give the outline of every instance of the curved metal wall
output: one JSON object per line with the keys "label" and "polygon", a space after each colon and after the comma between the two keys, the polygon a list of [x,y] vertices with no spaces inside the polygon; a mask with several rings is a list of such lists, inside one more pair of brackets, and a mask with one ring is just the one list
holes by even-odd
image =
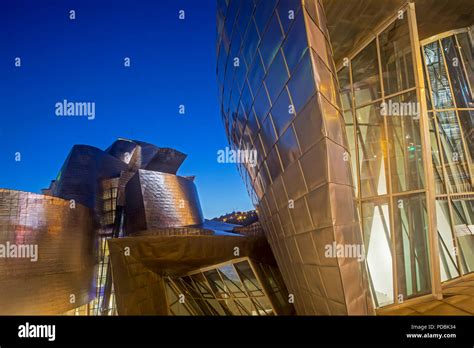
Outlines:
{"label": "curved metal wall", "polygon": [[174,227],[186,226],[200,224],[204,221],[199,199],[195,185],[190,179],[170,174],[140,169],[130,180],[125,189],[125,199],[126,229],[127,233],[131,233],[153,228]]}
{"label": "curved metal wall", "polygon": [[75,145],[72,149],[61,170],[55,183],[52,193],[53,196],[69,200],[73,199],[78,203],[82,204],[92,209],[96,209],[97,199],[100,194],[100,184],[101,180],[120,176],[121,172],[126,170],[128,167],[126,163],[111,155],[95,147],[83,145]]}
{"label": "curved metal wall", "polygon": [[[131,167],[136,167],[142,169],[157,171],[173,174],[175,174],[187,156],[179,151],[171,148],[161,148],[145,142],[135,140],[119,139],[113,143],[110,147],[104,151],[126,163]],[[137,148],[140,152],[136,154]]]}
{"label": "curved metal wall", "polygon": [[228,138],[233,149],[257,151],[257,166],[245,163],[239,169],[256,206],[267,236],[289,290],[295,297],[295,306],[299,314],[367,314],[372,312],[365,263],[353,257],[325,257],[325,249],[334,245],[346,245],[363,246],[354,196],[349,154],[343,119],[340,110],[340,98],[324,12],[321,3],[316,0],[304,1],[287,1],[269,0],[262,1],[220,0],[218,4],[218,41],[217,74],[222,113]]}
{"label": "curved metal wall", "polygon": [[91,301],[94,296],[95,232],[95,227],[91,210],[78,204],[72,209],[69,202],[62,199],[31,193],[0,189],[0,246],[12,250],[12,246],[26,245],[37,246],[38,256],[36,263],[29,258],[11,257],[12,253],[6,257],[0,257],[0,315],[40,315],[60,314]]}

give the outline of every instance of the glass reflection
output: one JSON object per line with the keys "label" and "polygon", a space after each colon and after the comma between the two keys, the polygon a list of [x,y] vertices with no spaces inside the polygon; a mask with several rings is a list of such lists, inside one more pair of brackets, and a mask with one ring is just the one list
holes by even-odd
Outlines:
{"label": "glass reflection", "polygon": [[[194,272],[187,276],[173,279],[169,277],[165,279],[165,287],[166,297],[170,314],[175,315],[259,315],[291,314],[292,310],[286,300],[287,293],[279,271],[273,266],[251,262],[248,258],[230,261],[226,263]],[[184,294],[186,301],[179,301]],[[254,268],[258,275],[254,272]]]}
{"label": "glass reflection", "polygon": [[448,201],[438,199],[436,202],[436,207],[437,223],[439,242],[441,273],[441,280],[444,281],[459,276],[459,271],[456,253],[456,246],[453,238],[452,227],[451,229],[452,223],[449,209],[450,209]]}
{"label": "glass reflection", "polygon": [[395,250],[397,270],[398,296],[402,295],[404,299],[419,295],[425,294],[431,292],[428,237],[427,233],[428,229],[428,224],[426,220],[426,204],[424,195],[413,195],[407,196],[397,197],[393,199],[394,211],[394,220]]}
{"label": "glass reflection", "polygon": [[424,186],[423,180],[424,176],[422,156],[422,148],[420,135],[419,112],[419,106],[415,92],[410,92],[387,100],[388,105],[399,105],[401,110],[406,109],[399,115],[386,115],[387,130],[390,152],[391,178],[392,192],[402,192],[412,190],[422,189]]}
{"label": "glass reflection", "polygon": [[380,84],[380,80],[377,55],[377,48],[375,40],[374,40],[355,57],[351,62],[353,84],[356,107],[365,104],[382,97]]}
{"label": "glass reflection", "polygon": [[284,60],[281,50],[279,50],[270,68],[265,80],[265,84],[267,88],[272,103],[274,103],[279,94],[285,85],[289,78],[288,74]]}
{"label": "glass reflection", "polygon": [[474,270],[474,196],[471,196],[470,199],[461,199],[453,200],[452,204],[455,234],[457,238],[460,251],[460,256],[464,273],[473,272]]}
{"label": "glass reflection", "polygon": [[389,205],[387,201],[379,199],[375,201],[362,203],[362,215],[364,239],[365,249],[369,271],[369,277],[373,295],[377,305],[382,306],[394,303],[392,260],[391,235],[389,213]]}
{"label": "glass reflection", "polygon": [[474,106],[470,89],[462,64],[455,37],[451,36],[441,40],[441,44],[443,48],[452,89],[455,99],[457,108],[473,108]]}
{"label": "glass reflection", "polygon": [[285,41],[283,45],[283,49],[286,59],[286,61],[291,74],[303,55],[307,49],[308,45],[307,43],[305,26],[302,11],[300,11],[294,19],[294,23],[288,33]]}
{"label": "glass reflection", "polygon": [[438,42],[437,41],[424,46],[425,62],[428,73],[428,79],[431,86],[432,94],[432,103],[436,109],[441,109],[454,107],[451,91],[449,87],[449,82],[447,78],[446,69],[444,63],[444,59]]}
{"label": "glass reflection", "polygon": [[372,104],[356,110],[357,126],[357,137],[359,149],[359,161],[360,183],[361,197],[370,197],[385,194],[387,193],[387,184],[386,155],[387,151],[386,146],[386,138],[384,128],[383,118],[380,114],[380,109],[378,105]]}
{"label": "glass reflection", "polygon": [[272,17],[269,23],[267,31],[264,37],[263,37],[261,45],[259,49],[265,66],[267,70],[268,69],[276,54],[283,40],[283,35],[281,31],[280,26],[277,15],[275,13]]}
{"label": "glass reflection", "polygon": [[408,24],[408,16],[403,16],[403,18],[397,20],[392,24],[379,36],[380,52],[383,78],[384,90],[386,96],[415,86],[414,74]]}

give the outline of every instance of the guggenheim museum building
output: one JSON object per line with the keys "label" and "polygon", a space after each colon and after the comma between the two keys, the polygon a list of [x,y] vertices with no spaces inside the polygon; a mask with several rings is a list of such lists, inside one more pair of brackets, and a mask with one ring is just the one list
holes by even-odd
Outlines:
{"label": "guggenheim museum building", "polygon": [[473,187],[474,125],[474,48],[473,43],[474,3],[467,0],[219,0],[217,12],[217,79],[222,118],[229,143],[234,149],[257,152],[257,166],[241,163],[239,170],[252,199],[289,293],[294,295],[296,313],[303,315],[368,315],[376,313],[423,314],[474,314],[474,191]]}
{"label": "guggenheim museum building", "polygon": [[258,224],[248,228],[204,219],[193,176],[178,176],[177,172],[187,155],[173,149],[158,147],[148,143],[120,138],[104,151],[88,145],[77,145],[72,148],[57,177],[42,194],[0,189],[0,315],[291,315],[295,310],[270,248]]}
{"label": "guggenheim museum building", "polygon": [[217,0],[216,73],[222,121],[231,149],[256,154],[251,163],[238,163],[239,170],[260,220],[247,228],[204,218],[194,178],[177,174],[187,155],[175,150],[121,137],[105,150],[86,145],[74,145],[56,178],[41,194],[0,189],[0,315],[326,315],[407,315],[474,314],[474,2],[464,0]]}

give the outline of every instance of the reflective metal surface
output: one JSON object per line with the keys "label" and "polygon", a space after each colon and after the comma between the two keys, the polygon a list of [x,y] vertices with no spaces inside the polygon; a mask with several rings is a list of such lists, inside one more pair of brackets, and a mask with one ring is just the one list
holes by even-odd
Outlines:
{"label": "reflective metal surface", "polygon": [[[428,108],[429,112],[430,132],[432,139],[433,166],[435,170],[436,198],[436,206],[440,244],[441,281],[445,281],[474,271],[474,191],[473,187],[474,155],[474,43],[472,35],[472,28],[465,28],[454,32],[439,34],[437,38],[424,41],[422,47],[429,98]],[[461,64],[452,64],[457,61]]]}
{"label": "reflective metal surface", "polygon": [[126,201],[125,209],[126,221],[125,226],[127,233],[131,233],[147,229],[165,227],[176,227],[194,225],[199,224],[203,222],[203,216],[196,188],[192,180],[182,177],[170,174],[140,169],[129,181],[125,189]]}
{"label": "reflective metal surface", "polygon": [[[156,227],[173,227],[193,225],[200,235],[206,230],[196,228],[218,227],[223,230],[216,234],[226,235],[233,225],[209,223],[204,221],[193,177],[181,177],[174,175],[186,157],[183,153],[170,148],[160,148],[144,142],[119,139],[104,151],[91,146],[77,145],[72,148],[56,180],[53,180],[49,188],[42,190],[48,196],[12,191],[0,191],[0,241],[23,243],[30,242],[38,246],[40,255],[37,262],[0,258],[0,314],[60,314],[80,311],[95,315],[115,314],[113,282],[107,240]],[[32,286],[27,288],[21,284],[27,278]],[[4,251],[0,245],[0,257]],[[28,295],[28,291],[33,291],[34,295]]]}
{"label": "reflective metal surface", "polygon": [[75,200],[76,203],[82,204],[92,209],[96,209],[97,200],[96,199],[100,194],[100,180],[116,177],[127,168],[127,164],[97,148],[91,146],[81,145],[75,145],[72,149],[59,173],[54,185],[52,192],[53,196],[69,200]]}
{"label": "reflective metal surface", "polygon": [[[298,314],[371,314],[371,303],[364,262],[352,257],[325,257],[326,246],[348,244],[361,247],[362,239],[354,197],[353,185],[343,118],[340,111],[340,99],[324,11],[320,2],[314,1],[274,1],[260,1],[255,9],[252,2],[232,0],[227,5],[225,1],[218,1],[218,47],[217,70],[223,117],[228,138],[234,148],[257,150],[258,165],[254,167],[245,163],[240,170],[254,202],[258,207],[258,214],[289,290],[295,296],[295,306]],[[237,57],[240,64],[234,64]]]}
{"label": "reflective metal surface", "polygon": [[[259,211],[259,216],[290,291],[295,293],[297,312],[307,314],[373,314],[369,285],[377,307],[403,302],[410,298],[430,293],[437,298],[442,297],[440,281],[472,271],[472,166],[470,138],[472,134],[472,33],[468,36],[459,29],[474,24],[474,8],[471,1],[424,0],[350,1],[267,1],[254,4],[233,0],[218,2],[217,75],[222,114],[228,138],[234,149],[255,150],[258,155],[258,166],[242,165],[239,170]],[[371,277],[366,273],[366,263],[347,256],[331,258],[324,253],[328,245],[360,246],[363,240]],[[418,114],[381,115],[381,103],[419,107]],[[428,86],[424,87],[423,64],[420,55],[420,39],[423,40]],[[339,68],[339,89],[334,62]],[[454,29],[450,36],[438,33]],[[431,166],[432,155],[435,171]]]}
{"label": "reflective metal surface", "polygon": [[96,234],[92,211],[77,203],[74,209],[70,207],[70,202],[62,199],[31,193],[0,189],[0,245],[37,246],[37,262],[27,258],[7,257],[0,257],[0,315],[44,315],[59,314],[89,302],[94,296],[94,271],[96,243]]}
{"label": "reflective metal surface", "polygon": [[119,315],[169,315],[165,292],[165,277],[177,278],[203,267],[208,267],[240,257],[249,257],[270,265],[274,264],[273,256],[264,238],[237,236],[225,236],[215,235],[211,230],[188,229],[159,229],[147,231],[142,235],[108,240],[110,252],[118,312]]}

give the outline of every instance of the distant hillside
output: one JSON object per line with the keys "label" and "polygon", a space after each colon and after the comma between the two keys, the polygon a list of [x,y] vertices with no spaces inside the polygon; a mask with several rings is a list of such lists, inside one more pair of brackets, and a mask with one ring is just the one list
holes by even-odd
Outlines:
{"label": "distant hillside", "polygon": [[235,224],[243,226],[247,226],[257,221],[258,221],[258,217],[254,209],[253,211],[243,212],[233,212],[213,219],[211,220],[223,222],[231,224]]}

